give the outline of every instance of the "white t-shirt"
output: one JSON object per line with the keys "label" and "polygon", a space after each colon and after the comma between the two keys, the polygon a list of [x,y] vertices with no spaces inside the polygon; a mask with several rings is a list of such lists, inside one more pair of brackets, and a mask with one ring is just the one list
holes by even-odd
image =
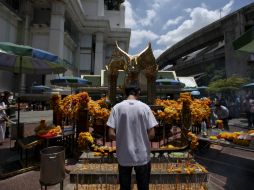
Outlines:
{"label": "white t-shirt", "polygon": [[215,108],[214,112],[215,116],[215,118],[220,119],[227,119],[229,116],[229,111],[226,107],[221,105],[219,108]]}
{"label": "white t-shirt", "polygon": [[116,144],[117,156],[119,164],[123,166],[132,166],[143,165],[147,164],[150,160],[150,145],[147,130],[154,127],[158,124],[149,106],[137,100],[125,100],[120,103],[116,104],[112,109],[112,111],[107,123],[108,126],[116,130]]}

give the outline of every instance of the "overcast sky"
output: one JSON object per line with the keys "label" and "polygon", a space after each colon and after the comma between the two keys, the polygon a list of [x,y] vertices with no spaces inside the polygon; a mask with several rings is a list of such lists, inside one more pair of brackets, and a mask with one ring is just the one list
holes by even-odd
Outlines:
{"label": "overcast sky", "polygon": [[125,15],[126,13],[125,21],[126,27],[131,28],[131,36],[129,54],[133,55],[138,53],[144,49],[149,41],[152,43],[152,47],[155,57],[157,57],[169,47],[173,45],[185,37],[201,28],[238,9],[253,2],[253,0],[187,0],[125,0]]}

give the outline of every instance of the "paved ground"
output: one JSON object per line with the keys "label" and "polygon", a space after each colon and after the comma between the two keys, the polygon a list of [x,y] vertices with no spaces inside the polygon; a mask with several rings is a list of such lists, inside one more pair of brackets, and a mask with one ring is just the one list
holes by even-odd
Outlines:
{"label": "paved ground", "polygon": [[[21,111],[20,114],[20,122],[27,123],[32,123],[39,122],[41,120],[46,120],[48,122],[52,122],[53,117],[53,113],[52,110],[49,110],[45,111]],[[17,114],[16,115],[17,117]]]}
{"label": "paved ground", "polygon": [[[195,159],[199,162],[207,167],[209,172],[211,172],[209,189],[215,190],[226,189],[230,190],[249,189],[254,186],[254,153],[230,148],[225,148],[218,146],[214,146],[208,150],[204,150],[200,151],[195,154]],[[31,171],[0,181],[0,190],[40,190],[39,177],[39,171]],[[29,112],[21,112],[21,116],[20,118],[21,122],[28,124],[27,127],[32,129],[41,119],[45,119],[48,123],[52,122],[52,111],[31,111]],[[7,163],[20,159],[16,151],[9,148],[14,146],[12,140],[10,145],[10,139],[6,139],[6,140],[3,146],[0,146],[0,165],[3,166]],[[247,130],[247,124],[246,119],[241,118],[239,119],[232,119],[229,123],[231,131]],[[75,186],[69,183],[69,176],[70,175],[66,174],[64,189],[67,190],[73,190]],[[53,190],[58,190],[60,185],[56,185],[48,188],[48,189]],[[72,167],[70,163],[67,167],[68,168]],[[1,172],[1,166],[0,168],[0,174]]]}

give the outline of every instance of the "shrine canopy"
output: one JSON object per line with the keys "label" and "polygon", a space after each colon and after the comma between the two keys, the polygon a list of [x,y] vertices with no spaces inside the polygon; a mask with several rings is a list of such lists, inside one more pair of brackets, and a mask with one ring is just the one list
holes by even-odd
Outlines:
{"label": "shrine canopy", "polygon": [[69,76],[62,76],[64,77],[60,77],[53,79],[50,81],[52,85],[67,87],[82,87],[87,86],[91,83],[87,80],[79,77]]}

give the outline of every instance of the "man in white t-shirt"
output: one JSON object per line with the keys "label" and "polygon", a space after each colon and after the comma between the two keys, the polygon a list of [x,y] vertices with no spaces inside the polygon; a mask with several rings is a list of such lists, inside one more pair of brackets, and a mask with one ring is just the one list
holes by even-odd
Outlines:
{"label": "man in white t-shirt", "polygon": [[139,190],[149,190],[149,185],[151,168],[150,157],[150,143],[149,139],[153,138],[155,133],[153,128],[158,125],[158,124],[149,106],[136,99],[138,99],[140,92],[140,88],[134,86],[127,86],[125,89],[127,99],[115,105],[112,109],[112,111],[107,123],[109,127],[109,135],[112,139],[116,138],[116,152],[119,165],[118,164],[119,172],[120,190],[131,190],[131,178],[132,168],[134,167],[138,189]]}

